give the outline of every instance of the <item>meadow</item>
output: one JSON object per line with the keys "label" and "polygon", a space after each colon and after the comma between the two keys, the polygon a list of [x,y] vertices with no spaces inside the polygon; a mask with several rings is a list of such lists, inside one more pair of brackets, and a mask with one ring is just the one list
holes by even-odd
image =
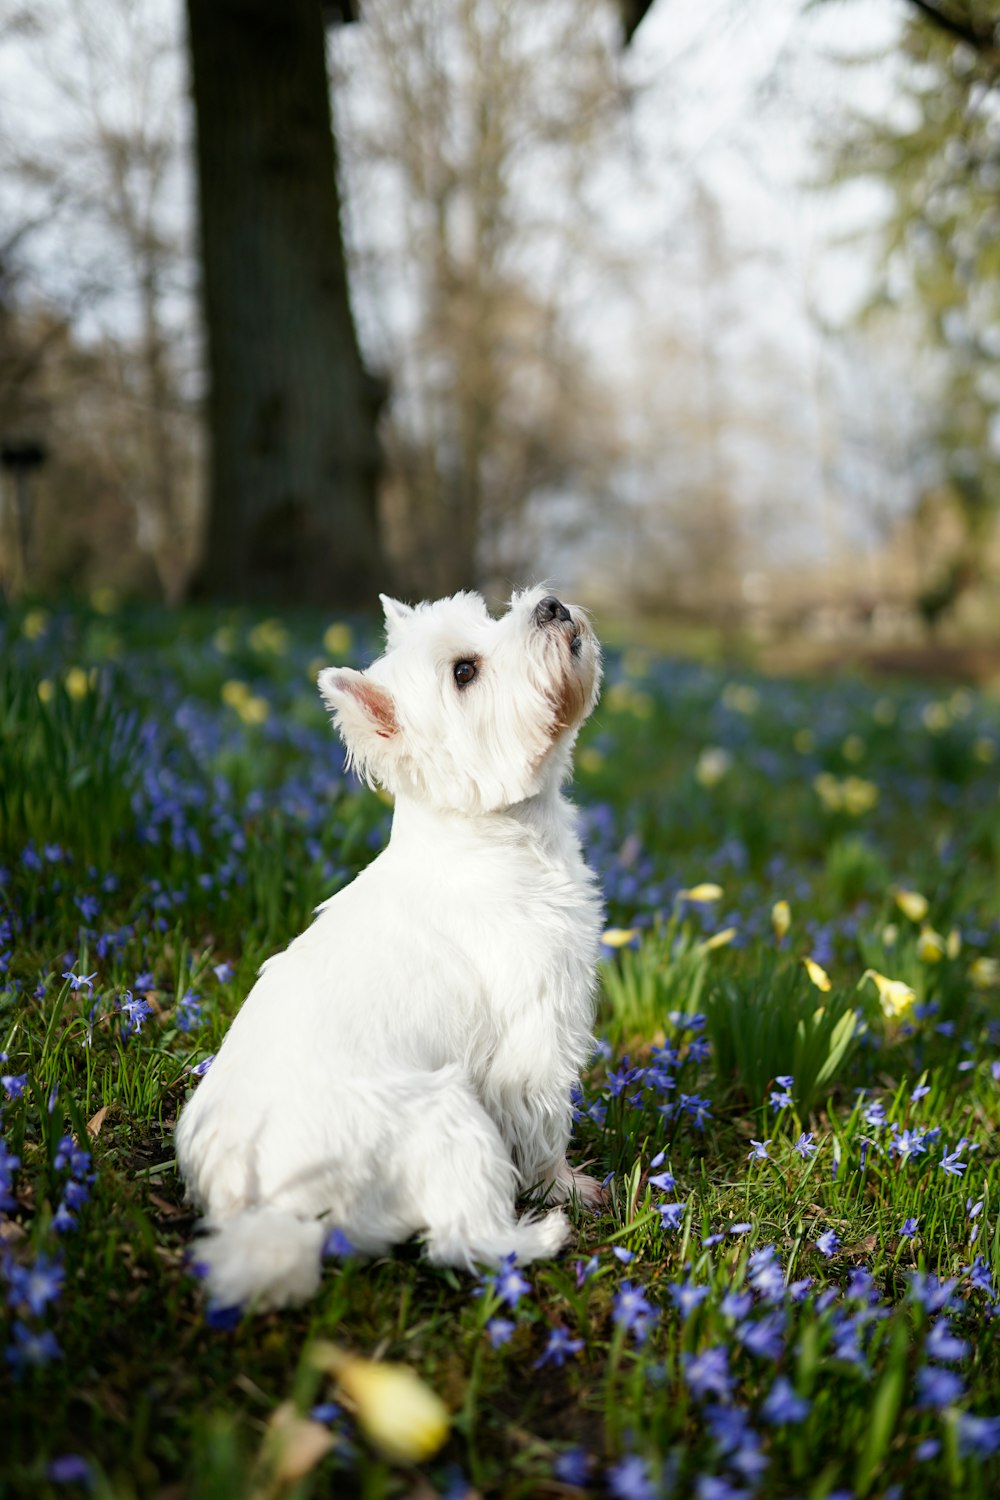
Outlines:
{"label": "meadow", "polygon": [[[321,1294],[306,1310],[255,1317],[206,1307],[187,1255],[196,1227],[172,1165],[171,1128],[262,962],[385,843],[392,809],[348,776],[313,683],[320,665],[368,660],[377,637],[358,622],[119,608],[102,595],[86,606],[10,610],[0,621],[0,1213],[2,1312],[0,1496],[335,1497],[741,1497],[992,1496],[1000,1485],[1000,1199],[996,1136],[1000,1098],[1000,699],[955,685],[785,680],[628,649],[610,654],[602,703],[581,738],[574,795],[608,910],[594,1058],[577,1096],[573,1159],[607,1182],[603,1209],[574,1209],[575,1243],[556,1261],[471,1277],[427,1267],[416,1244],[368,1265],[334,1234]],[[405,1365],[448,1409],[440,1432],[394,1433],[393,1398],[338,1377],[330,1344],[390,1369]]]}

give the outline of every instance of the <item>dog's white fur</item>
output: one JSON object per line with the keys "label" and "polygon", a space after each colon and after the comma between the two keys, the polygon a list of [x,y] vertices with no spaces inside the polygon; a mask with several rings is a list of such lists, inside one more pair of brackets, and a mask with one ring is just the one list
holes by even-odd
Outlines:
{"label": "dog's white fur", "polygon": [[[600,679],[600,649],[584,614],[538,589],[515,594],[504,617],[492,619],[479,595],[467,593],[412,608],[384,598],[388,650],[364,673],[336,667],[320,673],[319,687],[358,771],[396,796],[390,843],[365,871],[321,907],[314,923],[282,953],[268,959],[207,1074],[184,1109],[175,1135],[179,1166],[210,1230],[195,1252],[216,1303],[282,1306],[311,1296],[319,1284],[323,1239],[337,1225],[359,1251],[375,1255],[419,1232],[432,1262],[467,1267],[514,1253],[521,1262],[556,1252],[569,1232],[563,1212],[515,1217],[515,1195],[541,1185],[551,1199],[595,1196],[596,1185],[566,1164],[571,1089],[588,1057],[601,903],[579,847],[573,810],[561,794],[578,728],[595,704]],[[461,661],[476,666],[475,679],[460,688],[453,669]]]}

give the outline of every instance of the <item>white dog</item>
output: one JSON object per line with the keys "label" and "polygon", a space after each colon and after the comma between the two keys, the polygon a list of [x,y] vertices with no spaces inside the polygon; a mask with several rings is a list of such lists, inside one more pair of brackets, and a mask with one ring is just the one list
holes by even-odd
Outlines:
{"label": "white dog", "polygon": [[419,1232],[434,1263],[469,1267],[514,1253],[521,1262],[556,1252],[569,1232],[563,1212],[515,1217],[516,1194],[540,1187],[550,1199],[595,1198],[598,1185],[567,1165],[572,1087],[588,1057],[601,911],[594,880],[582,859],[572,807],[561,796],[577,731],[597,701],[601,652],[584,613],[537,589],[515,594],[504,617],[492,619],[479,595],[467,593],[412,608],[384,598],[388,650],[366,671],[326,668],[318,685],[358,771],[396,796],[389,846],[354,881],[324,904],[312,926],[264,966],[209,1071],[184,1109],[175,1134],[178,1164],[210,1230],[196,1251],[212,1298],[220,1305],[279,1306],[305,1300],[319,1285],[323,1244],[334,1226],[362,1253],[377,1254]]}

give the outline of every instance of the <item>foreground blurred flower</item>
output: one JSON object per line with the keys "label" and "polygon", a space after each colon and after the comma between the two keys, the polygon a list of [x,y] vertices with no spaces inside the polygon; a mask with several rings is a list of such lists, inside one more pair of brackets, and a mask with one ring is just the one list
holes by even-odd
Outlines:
{"label": "foreground blurred flower", "polygon": [[812,958],[807,957],[802,960],[809,978],[814,985],[823,992],[829,992],[832,987],[832,983],[825,969]]}
{"label": "foreground blurred flower", "polygon": [[774,903],[771,913],[771,919],[773,931],[778,942],[782,941],[786,935],[791,925],[791,912],[789,902],[783,899]]}
{"label": "foreground blurred flower", "polygon": [[714,883],[700,883],[693,887],[682,889],[678,892],[677,899],[697,904],[704,904],[717,901],[723,896],[724,892],[722,887]]}
{"label": "foreground blurred flower", "polygon": [[893,893],[896,904],[906,917],[915,923],[921,923],[926,916],[929,908],[928,899],[918,892],[905,889],[897,888]]}
{"label": "foreground blurred flower", "polygon": [[601,942],[604,946],[614,949],[625,947],[636,940],[639,936],[638,929],[634,928],[625,929],[617,928],[610,928],[605,930],[601,937]]}
{"label": "foreground blurred flower", "polygon": [[699,945],[699,952],[705,952],[727,946],[734,941],[738,934],[738,929],[734,927],[728,927],[715,933]]}
{"label": "foreground blurred flower", "polygon": [[352,1355],[325,1340],[313,1345],[309,1357],[313,1364],[332,1376],[341,1391],[353,1404],[359,1423],[373,1444],[391,1461],[402,1463],[421,1463],[438,1451],[447,1439],[450,1423],[449,1413],[441,1400],[408,1366],[373,1361]]}
{"label": "foreground blurred flower", "polygon": [[703,787],[711,788],[718,784],[731,768],[731,757],[728,751],[720,747],[710,746],[701,750],[695,769],[695,777]]}
{"label": "foreground blurred flower", "polygon": [[969,977],[974,987],[982,989],[995,985],[1000,979],[1000,961],[995,958],[986,956],[980,956],[973,961],[969,969]]}
{"label": "foreground blurred flower", "polygon": [[866,969],[859,982],[859,986],[870,978],[878,989],[881,1007],[887,1018],[898,1019],[914,1004],[916,997],[914,990],[902,981],[892,979],[872,969]]}

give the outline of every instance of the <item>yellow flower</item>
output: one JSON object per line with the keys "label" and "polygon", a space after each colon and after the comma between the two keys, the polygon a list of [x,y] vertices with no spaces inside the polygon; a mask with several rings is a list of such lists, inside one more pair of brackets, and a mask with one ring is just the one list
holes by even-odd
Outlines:
{"label": "yellow flower", "polygon": [[957,959],[961,951],[962,943],[961,931],[956,927],[953,927],[949,932],[946,940],[945,947],[946,956],[951,960]]}
{"label": "yellow flower", "polygon": [[926,898],[918,892],[902,889],[896,889],[893,894],[896,903],[900,910],[914,923],[921,923],[926,916],[929,908],[929,904]]}
{"label": "yellow flower", "polygon": [[89,688],[88,675],[84,669],[78,666],[73,666],[67,672],[64,679],[64,685],[69,696],[74,699],[79,700],[85,696]]}
{"label": "yellow flower", "polygon": [[258,653],[267,653],[277,655],[283,654],[288,650],[289,637],[287,631],[280,621],[272,618],[260,622],[249,631],[248,642],[252,650]]}
{"label": "yellow flower", "polygon": [[879,789],[874,783],[855,776],[848,776],[842,784],[843,806],[851,816],[859,816],[876,805],[879,799]]}
{"label": "yellow flower", "polygon": [[600,770],[604,764],[605,758],[602,752],[595,746],[585,746],[578,754],[576,758],[578,766],[587,773],[593,773]]}
{"label": "yellow flower", "polygon": [[90,601],[93,609],[100,614],[109,615],[115,612],[118,604],[118,597],[114,589],[108,586],[98,586],[91,594]]}
{"label": "yellow flower", "polygon": [[899,932],[898,927],[895,923],[888,923],[882,928],[881,939],[883,945],[887,950],[892,948],[897,944]]}
{"label": "yellow flower", "polygon": [[696,904],[710,903],[719,900],[724,894],[722,886],[712,883],[701,883],[692,888],[679,890],[677,900],[683,899]]}
{"label": "yellow flower", "polygon": [[730,683],[725,686],[722,693],[722,701],[725,707],[748,716],[754,714],[759,706],[760,696],[756,689],[746,684]]}
{"label": "yellow flower", "polygon": [[269,715],[269,704],[265,698],[250,694],[237,705],[237,711],[244,722],[250,725],[259,725],[265,722]]}
{"label": "yellow flower", "polygon": [[236,709],[251,696],[251,690],[246,683],[238,679],[230,679],[225,682],[221,690],[221,697],[227,705]]}
{"label": "yellow flower", "polygon": [[886,1016],[894,1019],[903,1015],[914,1003],[916,999],[915,991],[902,981],[889,978],[872,969],[867,969],[862,976],[859,986],[867,979],[871,979],[878,989],[881,1007]]}
{"label": "yellow flower", "polygon": [[650,657],[647,651],[637,648],[631,648],[624,652],[621,661],[622,670],[626,676],[634,679],[646,677],[650,663]]}
{"label": "yellow flower", "polygon": [[709,951],[729,945],[737,935],[738,931],[737,927],[729,927],[714,934],[700,944],[700,951]]}
{"label": "yellow flower", "polygon": [[54,694],[54,687],[52,681],[47,678],[42,678],[37,685],[37,693],[40,701],[46,704],[52,701]]}
{"label": "yellow flower", "polygon": [[602,934],[601,941],[604,945],[613,948],[621,948],[633,941],[638,935],[638,929],[633,928],[629,929],[609,928]]}
{"label": "yellow flower", "polygon": [[787,900],[782,899],[774,903],[771,913],[772,926],[776,939],[780,942],[786,936],[791,924],[791,915],[790,906]]}
{"label": "yellow flower", "polygon": [[818,962],[807,956],[802,961],[806,969],[809,979],[821,992],[829,992],[832,987],[832,981],[824,968]]}
{"label": "yellow flower", "polygon": [[987,988],[996,984],[1000,978],[1000,961],[993,957],[981,956],[975,959],[970,966],[969,975],[972,984],[979,989]]}
{"label": "yellow flower", "polygon": [[33,641],[39,638],[44,632],[47,626],[49,618],[48,612],[43,609],[32,609],[26,613],[22,625],[22,632],[27,639]]}
{"label": "yellow flower", "polygon": [[353,1406],[360,1424],[371,1441],[390,1461],[403,1464],[424,1462],[442,1447],[448,1436],[450,1417],[444,1402],[406,1365],[373,1361],[353,1356],[326,1341],[315,1344],[311,1352],[312,1362],[333,1376],[340,1390]]}
{"label": "yellow flower", "polygon": [[232,654],[236,646],[236,631],[232,625],[223,625],[216,630],[213,637],[213,644],[219,653],[225,655]]}
{"label": "yellow flower", "polygon": [[699,755],[695,770],[695,776],[700,785],[711,789],[724,778],[731,766],[731,755],[722,747],[709,746],[704,748]]}
{"label": "yellow flower", "polygon": [[951,721],[951,716],[947,704],[939,701],[935,701],[925,705],[922,711],[921,716],[924,725],[931,734],[940,734],[948,728]]}
{"label": "yellow flower", "polygon": [[925,923],[921,928],[917,943],[917,956],[924,963],[937,963],[943,958],[945,951],[945,941],[942,936]]}
{"label": "yellow flower", "polygon": [[843,798],[840,781],[829,772],[821,772],[814,778],[813,787],[827,811],[840,811],[843,805]]}
{"label": "yellow flower", "polygon": [[799,754],[809,754],[815,747],[815,735],[809,728],[800,728],[793,737],[793,747]]}
{"label": "yellow flower", "polygon": [[980,764],[992,764],[997,758],[997,748],[994,741],[984,736],[979,736],[973,741],[972,752],[974,757]]}
{"label": "yellow flower", "polygon": [[335,657],[348,655],[351,649],[353,638],[350,626],[341,622],[335,622],[328,627],[323,637],[324,648],[331,655]]}

